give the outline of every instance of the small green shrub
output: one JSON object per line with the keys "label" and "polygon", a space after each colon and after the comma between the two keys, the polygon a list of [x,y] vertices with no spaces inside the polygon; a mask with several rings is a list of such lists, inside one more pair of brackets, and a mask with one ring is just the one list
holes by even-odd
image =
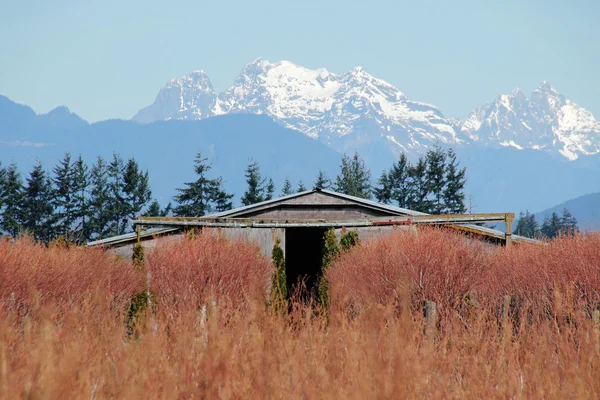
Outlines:
{"label": "small green shrub", "polygon": [[340,244],[342,251],[347,251],[351,248],[356,246],[360,244],[360,240],[359,237],[358,232],[354,231],[347,231],[342,233],[340,241]]}
{"label": "small green shrub", "polygon": [[321,312],[325,313],[329,306],[329,282],[326,275],[327,268],[340,254],[340,247],[338,243],[334,228],[331,228],[326,231],[324,238],[323,253],[322,266],[317,288],[318,302]]}
{"label": "small green shrub", "polygon": [[145,289],[132,297],[127,313],[126,320],[125,320],[127,331],[127,335],[130,336],[139,337],[140,331],[145,324],[147,315],[147,311],[152,309],[156,302],[155,296],[150,292]]}
{"label": "small green shrub", "polygon": [[141,243],[137,243],[133,246],[133,250],[132,261],[134,266],[137,267],[143,267],[143,266],[145,262],[145,256],[144,249]]}
{"label": "small green shrub", "polygon": [[287,282],[284,253],[280,245],[280,239],[277,239],[272,250],[272,259],[275,269],[272,280],[271,298],[270,303],[275,310],[279,312],[287,309],[288,297]]}

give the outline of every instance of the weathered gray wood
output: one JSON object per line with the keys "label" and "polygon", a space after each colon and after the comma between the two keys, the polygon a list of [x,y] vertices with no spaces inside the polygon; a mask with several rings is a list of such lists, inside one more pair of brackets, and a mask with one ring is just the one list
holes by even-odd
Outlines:
{"label": "weathered gray wood", "polygon": [[[392,216],[401,215],[400,213],[389,210],[375,204],[363,203],[321,192],[314,192],[297,197],[255,206],[248,209],[233,213],[227,216],[229,218],[253,218],[286,219],[343,219],[343,212],[352,210],[355,213],[347,215],[364,215],[365,217],[382,216]],[[332,210],[338,214],[329,216],[324,214]],[[303,215],[299,210],[305,210]]]}
{"label": "weathered gray wood", "polygon": [[382,217],[387,215],[379,210],[360,207],[355,205],[341,206],[336,206],[320,205],[316,206],[304,205],[282,205],[276,207],[245,214],[244,213],[243,218],[251,218],[256,219],[263,218],[266,220],[323,220],[327,221],[338,220],[359,220],[363,219],[368,220],[374,217]]}
{"label": "weathered gray wood", "polygon": [[316,192],[300,197],[298,197],[283,201],[279,204],[294,204],[317,205],[350,205],[357,204],[349,200],[333,196],[320,192]]}
{"label": "weathered gray wood", "polygon": [[432,344],[435,336],[437,321],[437,306],[435,302],[431,301],[425,301],[424,312],[425,324],[424,329],[424,333],[428,340],[430,340]]}

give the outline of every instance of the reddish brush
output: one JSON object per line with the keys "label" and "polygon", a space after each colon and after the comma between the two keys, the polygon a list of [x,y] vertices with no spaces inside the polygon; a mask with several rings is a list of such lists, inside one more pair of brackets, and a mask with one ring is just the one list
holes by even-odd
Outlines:
{"label": "reddish brush", "polygon": [[29,311],[44,304],[60,305],[62,307],[80,304],[87,297],[101,293],[117,310],[123,310],[133,295],[142,288],[143,276],[135,272],[128,263],[120,261],[98,249],[75,248],[67,249],[55,246],[48,247],[37,244],[29,237],[14,241],[8,240],[0,240],[0,305],[25,307]]}
{"label": "reddish brush", "polygon": [[246,300],[265,299],[273,268],[270,260],[260,254],[258,246],[246,240],[228,240],[221,236],[209,234],[202,234],[197,237],[176,242],[167,242],[148,255],[147,261],[151,279],[150,288],[160,304],[170,307],[198,309],[210,299],[237,305]]}
{"label": "reddish brush", "polygon": [[505,296],[511,296],[511,307],[533,306],[537,313],[552,314],[557,306],[556,302],[560,297],[561,307],[584,309],[589,313],[600,304],[600,234],[592,234],[558,238],[543,245],[519,244],[511,248],[495,247],[466,238],[462,235],[435,228],[421,228],[416,231],[398,231],[362,246],[343,255],[329,268],[328,275],[331,282],[333,301],[343,302],[349,300],[355,303],[374,302],[385,304],[400,300],[405,296],[411,297],[413,310],[419,308],[424,300],[434,300],[442,313],[458,311],[467,304],[476,300],[500,307]]}
{"label": "reddish brush", "polygon": [[522,244],[510,249],[503,249],[495,254],[490,270],[489,277],[485,282],[485,290],[490,296],[511,295],[530,304],[545,307],[556,300],[556,296],[566,296],[564,300],[573,305],[578,304],[590,309],[600,305],[600,234],[593,233],[588,235],[578,234],[572,237],[568,236],[558,238],[543,245]]}
{"label": "reddish brush", "polygon": [[[558,308],[563,291],[572,290],[572,297],[594,302],[598,295],[599,236],[563,238],[544,246],[521,245],[513,249],[495,248],[440,229],[426,229],[415,232],[398,232],[349,251],[331,265],[332,303],[349,298],[362,308],[349,319],[347,309],[331,308],[327,314],[317,313],[304,302],[292,303],[290,317],[265,308],[265,290],[272,268],[269,260],[259,254],[257,247],[245,241],[230,241],[210,235],[163,246],[148,256],[152,290],[157,294],[156,313],[140,313],[134,336],[114,314],[113,298],[123,298],[139,289],[139,276],[129,262],[116,262],[99,250],[44,248],[26,240],[0,243],[0,296],[5,306],[13,293],[27,303],[37,299],[33,318],[14,307],[0,308],[0,398],[383,398],[600,398],[600,312],[573,312],[563,318],[544,318],[538,323],[513,324],[514,316],[529,316],[527,311],[496,318],[497,311],[480,303],[468,317],[455,310],[467,293],[495,302],[509,292],[525,301]],[[444,319],[440,326],[423,324],[419,316],[422,299],[436,300]],[[403,300],[411,296],[417,312],[398,312],[397,299]],[[196,309],[212,297],[217,304]]]}
{"label": "reddish brush", "polygon": [[413,309],[419,308],[424,300],[434,300],[442,310],[452,308],[461,302],[467,295],[472,294],[486,281],[493,253],[483,243],[467,240],[462,235],[449,233],[440,229],[424,228],[416,231],[396,231],[385,237],[367,242],[361,246],[346,253],[332,264],[328,272],[331,285],[332,299],[340,301],[349,300],[360,303],[371,302],[385,304],[410,298]]}

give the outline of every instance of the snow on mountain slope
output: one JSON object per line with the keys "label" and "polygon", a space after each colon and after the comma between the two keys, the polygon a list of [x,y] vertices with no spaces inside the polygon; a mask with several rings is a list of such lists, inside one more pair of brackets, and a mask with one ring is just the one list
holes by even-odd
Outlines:
{"label": "snow on mountain slope", "polygon": [[600,152],[600,125],[591,113],[559,94],[548,82],[544,82],[533,91],[529,99],[520,89],[516,89],[510,94],[499,95],[493,102],[474,110],[462,124],[459,135],[467,141],[479,142],[487,146],[510,146],[519,149],[527,148],[537,150],[541,150],[573,160],[582,155],[596,154]]}
{"label": "snow on mountain slope", "polygon": [[244,67],[232,86],[217,96],[205,73],[194,73],[177,80],[171,80],[159,93],[154,103],[138,112],[132,119],[142,124],[165,119],[201,119],[216,115],[231,113],[243,113],[266,114],[286,127],[300,131],[310,137],[324,141],[338,150],[352,150],[376,143],[383,144],[394,152],[404,151],[415,153],[425,150],[435,142],[454,144],[460,143],[453,125],[433,106],[408,100],[405,95],[391,85],[366,73],[362,68],[356,67],[342,75],[333,74],[325,69],[311,70],[286,61],[272,63],[259,58]]}
{"label": "snow on mountain slope", "polygon": [[394,86],[370,75],[362,68],[356,67],[341,75],[331,73],[325,69],[311,70],[287,61],[272,63],[260,58],[244,66],[231,87],[219,94],[215,92],[207,75],[199,70],[179,79],[172,79],[158,94],[153,104],[139,111],[132,120],[143,123],[172,119],[196,120],[229,113],[265,114],[284,126],[299,131],[312,138],[319,139],[339,151],[350,152],[355,150],[375,152],[386,149],[396,154],[402,151],[414,156],[430,148],[433,143],[457,147],[476,143],[486,147],[509,147],[544,151],[556,156],[574,160],[581,156],[600,153],[600,126],[591,113],[560,94],[547,82],[543,82],[528,98],[520,88],[499,96],[492,102],[474,110],[465,121],[447,118],[434,106],[410,100]]}
{"label": "snow on mountain slope", "polygon": [[202,71],[195,71],[180,79],[171,79],[164,88],[160,91],[153,104],[140,110],[132,119],[141,123],[150,123],[159,120],[177,119],[192,120],[207,118],[215,115],[214,109],[216,105],[217,95],[214,91],[208,75]]}

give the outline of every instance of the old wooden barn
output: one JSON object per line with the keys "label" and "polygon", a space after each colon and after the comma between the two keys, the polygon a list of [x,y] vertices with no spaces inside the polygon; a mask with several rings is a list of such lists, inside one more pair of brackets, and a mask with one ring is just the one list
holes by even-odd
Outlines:
{"label": "old wooden barn", "polygon": [[[363,242],[395,229],[414,229],[421,224],[443,225],[498,245],[506,245],[533,240],[511,234],[511,226],[515,216],[511,213],[450,215],[432,215],[392,206],[327,190],[315,189],[203,217],[148,217],[135,219],[136,232],[88,243],[88,246],[104,246],[124,256],[131,256],[133,245],[139,241],[146,248],[154,247],[158,239],[166,236],[165,240],[179,240],[188,229],[199,229],[205,232],[217,232],[231,238],[244,237],[258,243],[262,252],[269,257],[276,241],[280,240],[286,259],[286,270],[289,286],[304,277],[309,287],[318,275],[321,267],[323,239],[326,229],[334,228],[339,237],[343,228],[355,230]],[[505,232],[484,227],[479,223],[505,223],[507,228]]]}

